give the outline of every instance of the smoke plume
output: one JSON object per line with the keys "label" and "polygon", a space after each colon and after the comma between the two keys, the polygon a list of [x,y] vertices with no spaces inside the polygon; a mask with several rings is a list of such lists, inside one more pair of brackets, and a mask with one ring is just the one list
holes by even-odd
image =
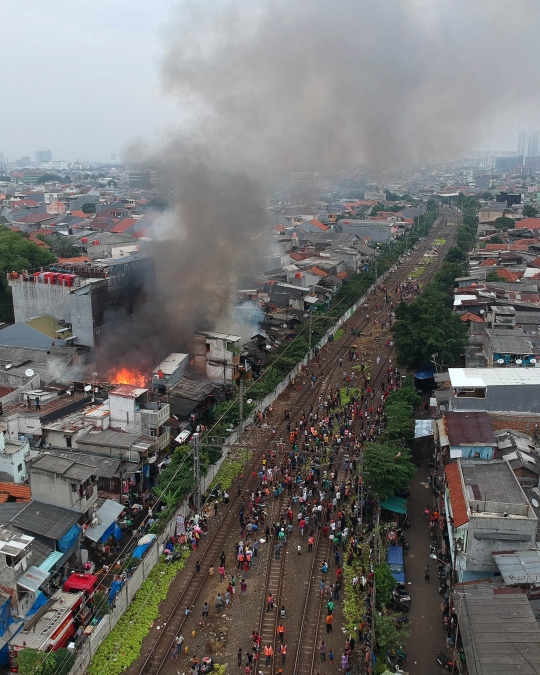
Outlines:
{"label": "smoke plume", "polygon": [[539,56],[537,30],[540,25],[540,5],[534,0],[491,0],[436,2],[422,0],[228,0],[180,2],[164,31],[163,88],[179,102],[180,131],[166,132],[159,148],[150,150],[135,142],[124,158],[157,168],[172,205],[164,216],[154,248],[159,288],[151,302],[117,326],[124,339],[106,343],[108,352],[117,358],[113,345],[120,344],[123,358],[131,350],[156,353],[173,349],[191,351],[191,331],[197,327],[218,329],[229,312],[230,282],[233,275],[254,271],[268,243],[265,237],[265,185],[297,168],[342,168],[361,161],[372,167],[391,167],[417,162],[456,159],[499,118],[507,119],[514,110],[529,111],[538,105],[536,78]]}

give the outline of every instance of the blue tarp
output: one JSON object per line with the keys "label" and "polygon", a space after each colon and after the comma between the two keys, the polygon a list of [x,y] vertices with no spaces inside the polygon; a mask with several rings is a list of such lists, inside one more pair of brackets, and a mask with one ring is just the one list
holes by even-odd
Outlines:
{"label": "blue tarp", "polygon": [[117,594],[123,586],[125,582],[123,581],[113,581],[113,582],[110,587],[109,592],[109,598],[108,602],[110,605],[113,601]]}
{"label": "blue tarp", "polygon": [[101,538],[101,543],[105,543],[108,538],[112,535],[114,535],[117,542],[121,538],[122,534],[121,529],[116,521],[110,525],[104,533]]}
{"label": "blue tarp", "polygon": [[11,618],[10,609],[11,598],[7,598],[4,603],[0,608],[0,637],[3,637],[8,629],[9,624],[13,622]]}
{"label": "blue tarp", "polygon": [[38,591],[35,602],[29,611],[27,616],[31,616],[35,614],[41,607],[47,603],[48,599],[46,595],[42,591]]}
{"label": "blue tarp", "polygon": [[[9,642],[7,642],[5,646],[0,649],[0,665],[3,666],[8,665],[10,661],[9,656]],[[16,630],[12,637],[14,637],[23,627],[24,625],[21,621],[21,624],[17,631]]]}
{"label": "blue tarp", "polygon": [[142,557],[152,542],[149,542],[149,543],[137,546],[134,551],[132,557],[135,558],[142,558]]}
{"label": "blue tarp", "polygon": [[425,380],[434,378],[435,374],[436,374],[435,371],[423,370],[425,371],[419,371],[415,372],[414,377],[417,379],[421,380]]}
{"label": "blue tarp", "polygon": [[61,552],[67,551],[77,539],[81,530],[81,527],[75,523],[70,529],[58,542],[58,547]]}

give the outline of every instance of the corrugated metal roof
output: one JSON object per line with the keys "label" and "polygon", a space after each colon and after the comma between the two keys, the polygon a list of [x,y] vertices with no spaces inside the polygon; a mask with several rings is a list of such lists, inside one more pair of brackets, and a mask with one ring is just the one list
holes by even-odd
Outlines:
{"label": "corrugated metal roof", "polygon": [[87,538],[95,542],[99,541],[111,524],[117,519],[120,514],[124,510],[124,506],[113,500],[107,499],[97,511],[96,516],[100,522],[96,527],[89,527],[84,533]]}
{"label": "corrugated metal roof", "polygon": [[447,412],[444,417],[447,434],[451,446],[464,445],[480,445],[487,446],[489,445],[496,446],[496,441],[486,412]]}
{"label": "corrugated metal roof", "polygon": [[465,652],[469,675],[508,675],[513,672],[522,675],[538,675],[540,671],[540,629],[526,595],[518,589],[494,588],[492,584],[478,584],[456,585],[454,593],[454,604],[458,616],[461,636]]}
{"label": "corrugated metal roof", "polygon": [[21,529],[50,539],[57,540],[61,538],[77,521],[81,514],[70,510],[36,501],[33,501],[27,505],[16,515],[12,519],[10,523]]}
{"label": "corrugated metal roof", "polygon": [[517,367],[499,368],[449,368],[448,372],[449,374],[452,387],[477,387],[498,386],[531,385],[540,385],[540,368],[530,368]]}

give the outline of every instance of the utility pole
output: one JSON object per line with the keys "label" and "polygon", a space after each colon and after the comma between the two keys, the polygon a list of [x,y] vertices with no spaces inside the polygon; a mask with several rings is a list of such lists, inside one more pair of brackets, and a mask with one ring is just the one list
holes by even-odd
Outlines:
{"label": "utility pole", "polygon": [[238,440],[240,443],[243,433],[243,416],[244,394],[244,383],[243,374],[244,374],[242,370],[240,370],[239,387],[239,417],[238,436]]}
{"label": "utility pole", "polygon": [[198,515],[200,515],[201,505],[201,496],[200,473],[200,448],[199,444],[200,438],[199,433],[194,433],[192,439],[193,437],[194,461],[194,475],[196,484],[195,493],[195,501],[196,511]]}
{"label": "utility pole", "polygon": [[311,352],[312,344],[312,308],[311,305],[309,309],[308,326],[308,349],[309,358],[311,358],[311,356],[309,352]]}

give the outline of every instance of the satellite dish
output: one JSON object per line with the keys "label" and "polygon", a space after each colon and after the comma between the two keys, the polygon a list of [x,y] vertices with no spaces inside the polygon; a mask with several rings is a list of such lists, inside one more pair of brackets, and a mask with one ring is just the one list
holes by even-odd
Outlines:
{"label": "satellite dish", "polygon": [[5,367],[6,370],[10,369],[12,366],[12,364],[7,364]]}
{"label": "satellite dish", "polygon": [[529,362],[533,364],[537,363],[537,359],[535,358],[531,358]]}
{"label": "satellite dish", "polygon": [[29,368],[25,370],[25,375],[28,377],[32,377],[34,374],[34,370],[30,368]]}
{"label": "satellite dish", "polygon": [[523,361],[521,360],[523,359],[516,359],[515,363],[519,365],[521,365]]}
{"label": "satellite dish", "polygon": [[246,403],[249,404],[251,404],[253,401],[253,399],[249,398],[251,399],[247,399]]}
{"label": "satellite dish", "polygon": [[84,391],[88,392],[89,391],[92,389],[92,385],[87,385],[84,387]]}
{"label": "satellite dish", "polygon": [[504,359],[499,359],[498,358],[497,363],[501,365],[504,364]]}
{"label": "satellite dish", "polygon": [[482,310],[481,308],[480,313],[482,316],[485,312],[485,310],[483,309]]}
{"label": "satellite dish", "polygon": [[537,508],[540,506],[539,502],[535,499],[534,498],[531,500],[534,507]]}

